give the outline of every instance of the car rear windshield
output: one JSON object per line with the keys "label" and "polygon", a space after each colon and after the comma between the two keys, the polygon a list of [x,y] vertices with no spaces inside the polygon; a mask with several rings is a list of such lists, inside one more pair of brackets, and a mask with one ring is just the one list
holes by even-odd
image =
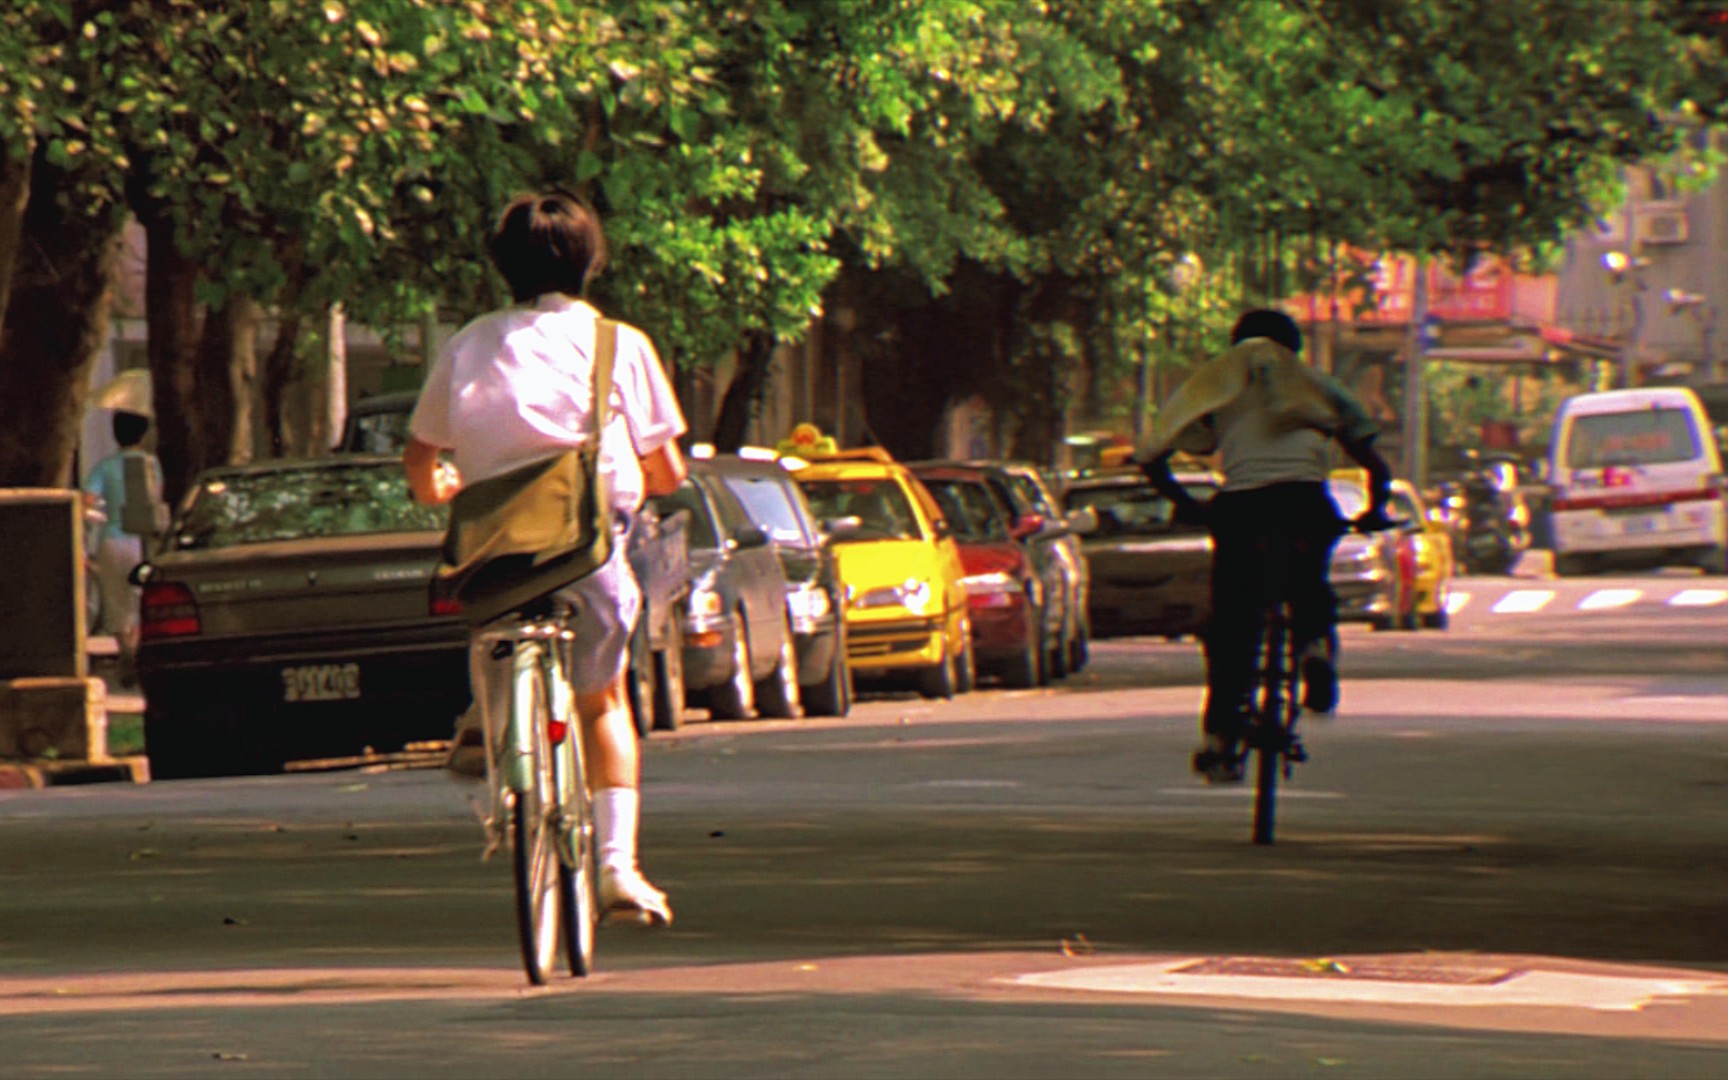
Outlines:
{"label": "car rear windshield", "polygon": [[[1066,498],[1070,512],[1089,508],[1095,511],[1098,521],[1097,532],[1102,535],[1123,534],[1149,534],[1169,531],[1172,523],[1173,505],[1148,483],[1071,488]],[[1215,492],[1215,485],[1188,483],[1183,486],[1198,500],[1207,501]]]}
{"label": "car rear windshield", "polygon": [[936,479],[920,476],[923,482],[941,509],[956,539],[962,542],[981,543],[1008,540],[1008,526],[998,505],[983,484],[960,479]]}
{"label": "car rear windshield", "polygon": [[412,500],[404,470],[397,461],[371,464],[320,465],[211,478],[199,483],[190,506],[173,528],[173,545],[180,550],[207,549],[311,538],[440,531],[446,527],[448,507],[419,505]]}
{"label": "car rear windshield", "polygon": [[805,517],[796,501],[799,497],[789,478],[783,480],[770,476],[731,475],[723,477],[723,482],[742,504],[753,522],[768,532],[774,541],[802,547],[814,547],[817,541],[807,530]]}
{"label": "car rear windshield", "polygon": [[898,482],[888,477],[844,480],[799,480],[800,484],[819,520],[857,516],[861,527],[836,539],[843,541],[894,539],[923,539],[922,533],[908,495]]}
{"label": "car rear windshield", "polygon": [[1651,408],[1625,412],[1575,416],[1572,422],[1567,444],[1566,464],[1573,469],[1628,465],[1648,465],[1685,461],[1698,457],[1699,447],[1690,412],[1676,408]]}
{"label": "car rear windshield", "polygon": [[692,481],[686,482],[671,494],[657,497],[653,500],[655,511],[662,517],[669,516],[681,509],[689,511],[688,542],[691,547],[701,549],[717,549],[720,541],[717,528],[709,508]]}

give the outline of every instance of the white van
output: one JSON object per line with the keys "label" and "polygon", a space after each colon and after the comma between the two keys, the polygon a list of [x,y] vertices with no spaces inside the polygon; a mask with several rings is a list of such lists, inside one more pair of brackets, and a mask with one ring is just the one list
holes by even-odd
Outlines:
{"label": "white van", "polygon": [[1552,531],[1556,570],[1562,574],[1576,574],[1610,566],[1697,565],[1712,573],[1723,573],[1728,540],[1721,459],[1708,418],[1696,393],[1685,387],[1658,387],[1581,394],[1564,401],[1556,417],[1549,448],[1548,476],[1552,490]]}

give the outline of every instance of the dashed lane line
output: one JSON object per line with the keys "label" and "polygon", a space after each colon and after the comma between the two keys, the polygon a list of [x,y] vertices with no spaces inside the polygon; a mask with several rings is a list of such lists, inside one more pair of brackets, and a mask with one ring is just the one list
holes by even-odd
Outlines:
{"label": "dashed lane line", "polygon": [[1594,591],[1580,600],[1577,605],[1577,610],[1583,611],[1604,610],[1625,607],[1637,601],[1644,595],[1641,589],[1603,589]]}
{"label": "dashed lane line", "polygon": [[1678,607],[1698,607],[1718,605],[1728,600],[1728,590],[1712,589],[1687,589],[1676,594],[1667,601],[1668,605]]}
{"label": "dashed lane line", "polygon": [[1524,613],[1534,613],[1543,609],[1556,597],[1555,590],[1542,590],[1520,589],[1506,593],[1491,609],[1494,613],[1501,614]]}

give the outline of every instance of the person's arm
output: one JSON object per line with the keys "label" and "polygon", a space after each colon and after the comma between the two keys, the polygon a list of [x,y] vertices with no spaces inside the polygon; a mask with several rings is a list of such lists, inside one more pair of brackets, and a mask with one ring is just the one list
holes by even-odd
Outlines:
{"label": "person's arm", "polygon": [[683,455],[675,442],[667,442],[655,450],[639,458],[643,474],[645,495],[652,497],[671,495],[681,486],[687,475],[687,468]]}
{"label": "person's arm", "polygon": [[1206,505],[1198,500],[1173,476],[1169,464],[1174,451],[1167,451],[1146,462],[1140,462],[1141,470],[1155,489],[1172,502],[1175,519],[1181,521],[1204,522],[1207,514]]}
{"label": "person's arm", "polygon": [[448,503],[461,488],[461,477],[454,466],[439,459],[440,448],[411,436],[404,451],[403,462],[412,494],[416,501],[429,506]]}
{"label": "person's arm", "polygon": [[1375,436],[1369,435],[1363,438],[1340,441],[1347,455],[1367,472],[1368,479],[1367,488],[1369,504],[1361,520],[1373,522],[1383,522],[1387,520],[1386,510],[1390,500],[1391,468],[1384,458],[1374,446]]}

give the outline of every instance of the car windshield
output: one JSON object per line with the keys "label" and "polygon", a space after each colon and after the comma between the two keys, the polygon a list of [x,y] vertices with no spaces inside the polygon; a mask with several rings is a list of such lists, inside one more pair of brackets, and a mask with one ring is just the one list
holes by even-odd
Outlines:
{"label": "car windshield", "polygon": [[688,542],[690,547],[702,549],[716,549],[719,545],[718,533],[708,507],[693,483],[687,482],[670,495],[657,497],[653,502],[656,512],[664,518],[683,508],[690,512],[687,527]]}
{"label": "car windshield", "polygon": [[938,504],[956,539],[962,542],[981,543],[1008,540],[1008,526],[996,502],[982,484],[960,479],[936,479],[921,477],[922,481]]}
{"label": "car windshield", "polygon": [[[1103,535],[1164,533],[1170,531],[1173,514],[1173,504],[1147,482],[1143,484],[1114,484],[1102,486],[1072,488],[1066,497],[1070,512],[1086,509],[1093,509],[1098,519],[1097,533]],[[1216,489],[1212,484],[1185,483],[1184,487],[1198,500],[1205,501],[1210,499]]]}
{"label": "car windshield", "polygon": [[897,539],[923,539],[916,515],[904,489],[892,477],[843,480],[799,480],[800,484],[819,520],[856,516],[860,522],[859,528],[835,539],[842,541]]}
{"label": "car windshield", "polygon": [[796,501],[799,497],[789,478],[782,480],[773,476],[751,475],[729,475],[722,478],[726,486],[738,499],[753,522],[768,532],[774,541],[802,547],[815,547],[816,541],[807,529],[805,517]]}
{"label": "car windshield", "polygon": [[1567,467],[1578,469],[1630,465],[1648,465],[1685,461],[1699,456],[1698,444],[1689,413],[1685,410],[1672,408],[1653,408],[1624,412],[1576,416],[1567,441]]}
{"label": "car windshield", "polygon": [[405,472],[397,461],[365,464],[320,465],[212,477],[200,483],[186,512],[173,528],[172,545],[179,550],[205,549],[311,538],[442,531],[447,523],[447,506],[421,506],[411,498]]}

